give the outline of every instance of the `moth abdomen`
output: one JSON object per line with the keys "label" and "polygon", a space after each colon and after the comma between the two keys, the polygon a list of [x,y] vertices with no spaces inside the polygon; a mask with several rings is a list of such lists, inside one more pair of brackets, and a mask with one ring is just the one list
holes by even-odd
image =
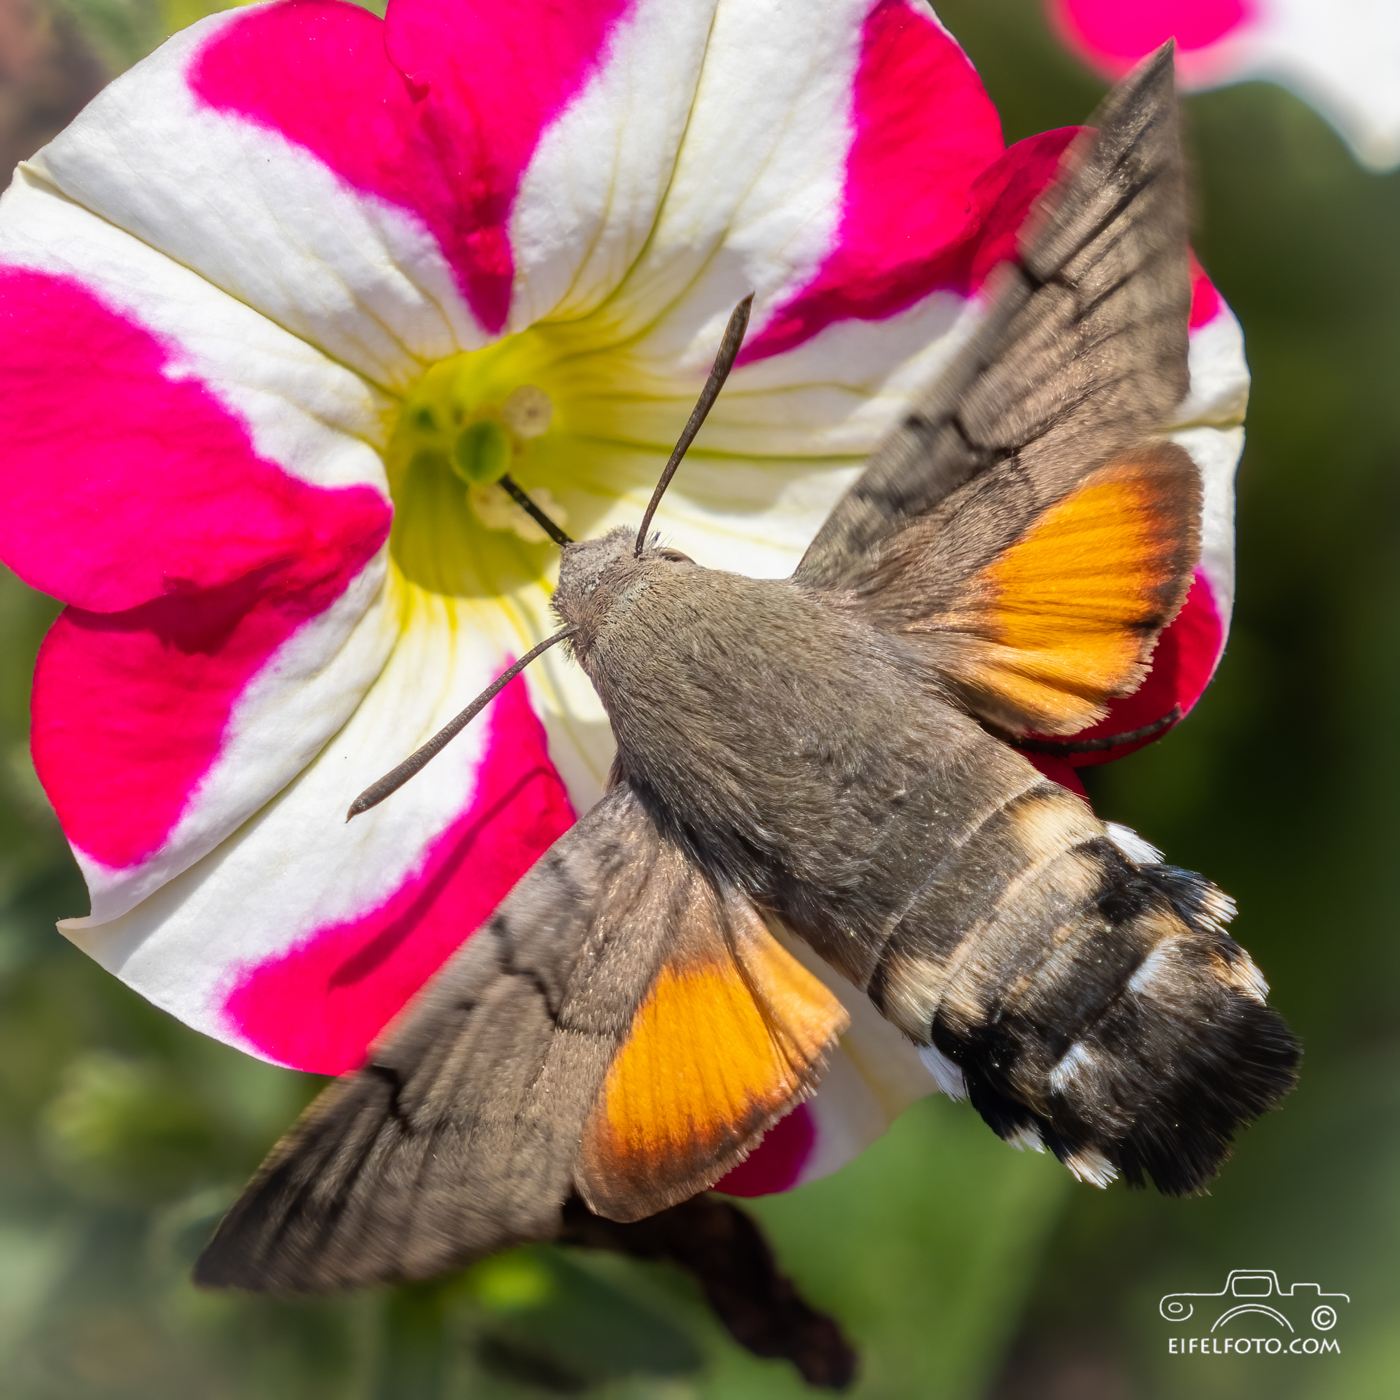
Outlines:
{"label": "moth abdomen", "polygon": [[[1092,926],[1075,959],[1048,959],[1029,987],[996,1006],[983,1032],[969,1037],[962,1061],[973,1103],[1003,1136],[1032,1132],[1079,1176],[1103,1184],[1117,1172],[1137,1186],[1147,1173],[1165,1194],[1186,1194],[1199,1189],[1227,1157],[1234,1132],[1293,1087],[1299,1048],[1281,1018],[1263,1002],[1267,987],[1248,955],[1223,933],[1220,920],[1228,901],[1199,877],[1164,865],[1124,871],[1084,919]],[[1099,1005],[1086,1005],[1081,989],[1064,986],[1090,961],[1101,971]]]}
{"label": "moth abdomen", "polygon": [[1223,932],[1234,906],[1214,885],[1192,872],[1127,858],[1080,800],[1044,783],[1011,799],[945,860],[912,901],[883,951],[869,989],[878,1006],[910,1036],[960,1067],[973,1105],[1002,1138],[1049,1149],[1082,1178],[1104,1185],[1117,1173],[1140,1185],[1146,1172],[1166,1194],[1196,1191],[1220,1167],[1236,1128],[1256,1117],[1293,1085],[1298,1049],[1282,1019],[1265,1005],[1266,984],[1247,954]]}

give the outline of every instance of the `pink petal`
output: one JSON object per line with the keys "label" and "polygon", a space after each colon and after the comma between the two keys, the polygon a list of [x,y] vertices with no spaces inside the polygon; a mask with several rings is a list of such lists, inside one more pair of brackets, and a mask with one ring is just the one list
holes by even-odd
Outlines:
{"label": "pink petal", "polygon": [[832,321],[852,317],[883,320],[939,288],[957,285],[954,250],[966,232],[969,191],[973,181],[1002,151],[999,119],[969,61],[927,8],[906,0],[878,0],[865,18],[853,96],[853,137],[847,158],[841,220],[833,246],[813,280],[774,315],[743,355],[746,361],[777,354],[813,336]]}
{"label": "pink petal", "polygon": [[121,614],[99,614],[72,608],[61,614],[41,648],[34,681],[32,745],[36,768],[69,840],[90,859],[117,869],[136,865],[160,850],[199,793],[200,783],[221,754],[236,702],[278,649],[303,625],[321,613],[344,591],[348,578],[337,566],[373,554],[373,539],[335,541],[291,566],[214,589],[167,598]]}
{"label": "pink petal", "polygon": [[1094,0],[1049,0],[1050,19],[1063,41],[1093,67],[1111,77],[1119,77],[1169,38],[1174,38],[1183,57],[1210,47],[1256,19],[1258,7],[1247,0]]}
{"label": "pink petal", "polygon": [[[785,352],[843,318],[886,319],[941,288],[966,295],[979,290],[997,266],[1015,256],[1018,239],[1037,199],[1056,179],[1064,152],[1083,128],[1066,128],[1040,133],[1002,152],[997,118],[965,56],[926,11],[910,11],[900,0],[880,0],[865,23],[861,61],[854,87],[854,136],[847,159],[842,218],[834,246],[815,278],[776,312],[743,352],[744,363]],[[1220,300],[1194,260],[1193,327],[1210,320]]]}
{"label": "pink petal", "polygon": [[500,696],[489,713],[489,743],[468,807],[424,851],[417,866],[387,900],[357,918],[327,925],[283,954],[231,969],[224,1015],[238,1041],[273,1061],[325,1074],[339,1074],[360,1066],[374,1037],[451,954],[484,923],[521,876],[574,821],[574,810],[547,753],[543,728],[531,710],[523,680],[516,679]]}
{"label": "pink petal", "polygon": [[1023,755],[1044,776],[1066,788],[1087,801],[1087,792],[1072,765],[1063,758],[1034,752]]}
{"label": "pink petal", "polygon": [[223,30],[203,52],[188,79],[193,90],[212,107],[241,114],[307,148],[355,188],[416,212],[430,229],[456,271],[463,294],[483,327],[497,333],[506,323],[515,268],[508,233],[510,215],[522,174],[548,122],[560,112],[601,60],[608,31],[630,10],[630,0],[566,5],[556,0],[514,0],[510,6],[474,6],[437,0],[397,0],[384,24],[362,10],[326,0],[291,0],[262,10]]}
{"label": "pink petal", "polygon": [[1190,329],[1195,330],[1213,321],[1220,312],[1224,304],[1217,290],[1201,266],[1193,250],[1190,254],[1190,267],[1192,298],[1189,319]]}
{"label": "pink petal", "polygon": [[344,583],[382,543],[388,529],[388,504],[370,487],[330,492],[310,487],[255,455],[245,430],[200,382],[173,376],[179,352],[105,307],[78,283],[13,268],[0,270],[4,333],[0,337],[0,375],[7,389],[0,406],[0,432],[6,444],[6,470],[0,488],[0,553],[32,586],[89,609],[120,612],[169,594],[227,587],[255,575],[292,569],[300,580],[256,585],[294,592],[332,572]]}
{"label": "pink petal", "polygon": [[[1224,629],[1207,577],[1198,570],[1180,614],[1162,634],[1153,653],[1150,672],[1136,693],[1110,703],[1108,718],[1072,737],[1079,741],[1127,733],[1157,723],[1179,707],[1182,717],[1192,709],[1211,679],[1224,648]],[[1154,735],[1097,752],[1072,755],[1068,760],[1075,768],[1110,762],[1144,746],[1168,731],[1163,730]]]}
{"label": "pink petal", "polygon": [[[203,302],[217,289],[239,302],[249,317],[260,315],[376,384],[404,388],[422,373],[423,362],[481,344],[485,337],[459,290],[457,276],[419,214],[354,188],[305,147],[271,126],[212,106],[189,87],[202,53],[249,25],[267,24],[268,9],[229,10],[193,24],[106,88],[74,123],[36,156],[31,168],[50,194],[56,191],[105,222],[110,246],[124,232],[167,260],[166,283],[204,279]],[[370,27],[375,40],[359,57],[372,56],[393,85],[378,104],[385,140],[400,130],[391,116],[403,83],[384,58],[379,23],[346,5],[338,10]],[[332,76],[315,72],[328,58],[319,53],[306,56],[306,68],[321,80],[316,91],[337,92]],[[10,230],[25,232],[35,216],[32,208],[11,210]],[[90,253],[74,257],[85,282],[103,264]],[[281,69],[290,93],[301,92],[294,75]],[[354,77],[353,48],[345,60]],[[100,255],[105,240],[90,238]],[[360,97],[341,93],[351,107]]]}
{"label": "pink petal", "polygon": [[1035,135],[1013,145],[977,179],[973,186],[963,279],[968,290],[980,290],[998,266],[1017,257],[1019,241],[1037,200],[1058,176],[1065,151],[1084,128],[1072,127],[1056,129]]}
{"label": "pink petal", "polygon": [[817,1133],[811,1109],[804,1102],[796,1107],[769,1130],[749,1157],[716,1182],[713,1189],[733,1196],[748,1198],[786,1191],[801,1181],[804,1168],[815,1149]]}
{"label": "pink petal", "polygon": [[1400,14],[1389,0],[1153,0],[1129,5],[1112,0],[1048,0],[1049,20],[1063,42],[1091,68],[1113,79],[1171,35],[1177,38],[1176,78],[1185,91],[1193,91],[1250,79],[1267,79],[1291,89],[1333,124],[1363,165],[1384,173],[1400,164],[1400,87],[1395,80],[1400,58]]}
{"label": "pink petal", "polygon": [[35,681],[33,742],[36,764],[70,840],[104,865],[129,866],[160,846],[218,753],[230,713],[240,693],[297,630],[331,606],[373,559],[388,534],[389,506],[371,486],[322,489],[297,480],[254,452],[246,431],[199,381],[169,376],[172,352],[147,331],[115,314],[74,282],[7,269],[0,275],[10,327],[0,342],[0,374],[10,388],[0,405],[0,426],[9,447],[0,524],[0,551],[32,584],[83,606],[66,610],[44,644]]}

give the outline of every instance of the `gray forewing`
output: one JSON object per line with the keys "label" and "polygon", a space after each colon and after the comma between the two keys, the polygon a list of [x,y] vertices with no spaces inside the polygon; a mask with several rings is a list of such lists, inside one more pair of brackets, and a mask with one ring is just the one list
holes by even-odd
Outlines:
{"label": "gray forewing", "polygon": [[281,1291],[322,1291],[378,1281],[422,1277],[517,1242],[555,1236],[583,1122],[663,956],[669,933],[670,887],[684,867],[624,785],[613,790],[538,861],[488,922],[439,973],[359,1071],[332,1084],[277,1147],[220,1227],[195,1269],[199,1284]]}
{"label": "gray forewing", "polygon": [[1002,285],[984,324],[956,360],[882,443],[811,543],[793,578],[805,586],[836,591],[859,586],[881,544],[935,508],[965,483],[995,491],[1004,547],[1044,507],[1067,492],[1078,478],[1160,427],[1186,395],[1189,286],[1184,179],[1169,45],[1110,94],[1091,122],[1099,128],[1070,149],[1064,175],[1022,241],[1020,258],[1004,270]]}

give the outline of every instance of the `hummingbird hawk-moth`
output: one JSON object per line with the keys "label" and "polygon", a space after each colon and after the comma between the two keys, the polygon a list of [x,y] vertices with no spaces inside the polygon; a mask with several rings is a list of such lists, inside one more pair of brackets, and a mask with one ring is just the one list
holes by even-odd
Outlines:
{"label": "hummingbird hawk-moth", "polygon": [[[548,850],[388,1032],[364,1068],[331,1084],[269,1157],[198,1262],[199,1282],[310,1291],[428,1275],[521,1241],[555,1238],[571,1196],[610,1221],[638,1221],[705,1191],[814,1087],[847,1014],[774,934],[799,938],[844,975],[952,1081],[1001,1137],[1041,1143],[1080,1174],[1193,1192],[1219,1167],[1234,1132],[1292,1086],[1298,1051],[1249,956],[1223,933],[1231,902],[1203,877],[1124,852],[1082,799],[1044,777],[1015,746],[1018,737],[1074,735],[1142,682],[1156,639],[1181,606],[1198,558],[1202,482],[1189,455],[1157,434],[1187,391],[1188,254],[1183,165],[1168,48],[1111,93],[1027,232],[978,333],[879,446],[787,580],[758,580],[713,570],[630,530],[565,545],[554,603],[570,647],[608,710],[618,749],[608,794]],[[734,322],[721,361],[738,351]]]}

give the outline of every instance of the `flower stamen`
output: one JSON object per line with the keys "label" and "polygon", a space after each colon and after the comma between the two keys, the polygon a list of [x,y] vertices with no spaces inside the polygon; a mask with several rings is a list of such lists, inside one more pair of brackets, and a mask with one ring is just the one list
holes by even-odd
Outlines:
{"label": "flower stamen", "polygon": [[[507,532],[530,544],[546,543],[547,533],[499,484],[508,474],[513,477],[526,464],[532,444],[549,432],[554,419],[554,402],[543,389],[532,383],[509,384],[498,345],[483,351],[459,353],[431,366],[410,392],[392,429],[386,455],[391,491],[402,506],[417,490],[409,484],[410,476],[437,480],[442,487],[450,481],[466,490],[461,497],[475,523],[489,531]],[[530,486],[530,496],[541,509],[562,526],[565,512],[546,487]]]}

